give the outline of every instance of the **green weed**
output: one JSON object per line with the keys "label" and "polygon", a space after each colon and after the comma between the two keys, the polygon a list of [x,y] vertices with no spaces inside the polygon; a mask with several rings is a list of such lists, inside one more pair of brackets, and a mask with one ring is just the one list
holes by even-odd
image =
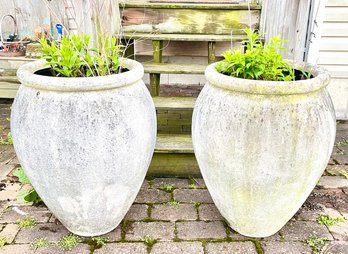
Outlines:
{"label": "green weed", "polygon": [[59,240],[58,245],[63,249],[66,251],[69,251],[76,247],[79,243],[80,240],[79,237],[71,233],[67,235],[66,235]]}
{"label": "green weed", "polygon": [[324,237],[319,237],[315,235],[310,235],[305,241],[307,244],[312,250],[314,254],[319,254],[321,250],[322,250],[326,243],[327,242],[329,241],[328,238]]}
{"label": "green weed", "polygon": [[342,222],[346,219],[345,218],[341,216],[342,217],[337,217],[335,218],[328,215],[321,215],[317,220],[319,224],[328,226],[332,226],[340,222]]}
{"label": "green weed", "polygon": [[17,226],[21,229],[31,228],[35,226],[37,222],[35,218],[29,217],[27,217],[22,219],[17,222]]}
{"label": "green weed", "polygon": [[160,186],[160,189],[163,191],[170,193],[174,190],[175,186],[171,184],[164,184]]}

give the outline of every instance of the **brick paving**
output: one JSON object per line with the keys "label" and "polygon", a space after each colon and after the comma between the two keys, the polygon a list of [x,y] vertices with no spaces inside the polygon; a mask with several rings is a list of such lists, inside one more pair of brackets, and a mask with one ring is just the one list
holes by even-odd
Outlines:
{"label": "brick paving", "polygon": [[[11,254],[41,253],[50,254],[63,253],[128,254],[134,253],[171,254],[182,253],[197,254],[222,254],[226,253],[241,254],[280,254],[315,253],[305,241],[313,235],[326,238],[322,253],[329,254],[348,254],[348,220],[343,221],[331,226],[320,225],[317,219],[324,214],[334,217],[340,217],[344,216],[348,219],[348,190],[347,179],[343,176],[348,170],[348,121],[341,121],[338,125],[336,144],[331,159],[326,171],[316,187],[302,207],[290,221],[275,235],[265,238],[250,238],[241,235],[229,228],[213,203],[202,179],[184,178],[164,178],[146,179],[135,202],[121,224],[114,230],[104,236],[104,245],[97,245],[94,239],[82,237],[78,238],[79,244],[70,251],[66,251],[59,245],[59,241],[69,233],[43,204],[36,205],[22,203],[16,200],[17,193],[28,187],[20,185],[11,172],[19,166],[12,145],[0,145],[0,242],[5,239],[7,243],[0,249],[0,253]],[[11,100],[0,100],[0,134],[4,139],[9,131],[9,123],[6,119],[10,112]],[[33,218],[37,223],[31,228],[19,228],[17,221],[27,217]],[[48,240],[48,246],[42,247],[35,247],[34,242],[40,239]],[[163,188],[169,185],[173,186],[171,190]]]}

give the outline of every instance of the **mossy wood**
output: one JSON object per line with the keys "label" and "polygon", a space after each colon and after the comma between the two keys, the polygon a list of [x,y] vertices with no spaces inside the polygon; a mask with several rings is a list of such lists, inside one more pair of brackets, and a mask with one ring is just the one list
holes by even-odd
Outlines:
{"label": "mossy wood", "polygon": [[[179,8],[171,9],[167,9],[163,8],[159,9],[143,8],[127,8],[122,12],[123,28],[125,32],[130,31],[144,33],[199,34],[211,34],[216,35],[221,34],[230,35],[231,31],[235,34],[243,34],[243,29],[249,27],[249,14],[248,10],[232,9],[183,9]],[[257,29],[259,24],[260,12],[259,10],[251,10],[250,17],[252,28]]]}
{"label": "mossy wood", "polygon": [[192,112],[196,99],[197,98],[191,97],[155,97],[153,98],[156,108],[156,109],[160,109],[165,110],[163,109],[171,110],[175,109],[186,110],[191,110]]}
{"label": "mossy wood", "polygon": [[144,63],[143,65],[146,73],[155,73],[162,74],[160,73],[173,74],[203,74],[205,69],[207,65],[199,64],[173,64],[159,63],[161,64],[153,63]]}
{"label": "mossy wood", "polygon": [[[128,31],[122,34],[123,38],[132,39],[136,39],[143,40],[148,39],[153,40],[176,41],[217,41],[215,42],[222,41],[231,41],[231,35],[229,34],[174,34],[156,33],[136,32],[136,33]],[[246,39],[247,37],[243,34],[234,34],[232,37],[232,41],[239,41],[239,42]]]}
{"label": "mossy wood", "polygon": [[[181,0],[181,4],[179,1],[177,2],[165,0],[161,1],[155,1],[151,0],[150,2],[133,1],[133,3],[127,2],[129,3],[121,3],[122,7],[127,8],[135,8],[139,7],[155,9],[177,9],[208,10],[222,9],[231,10],[248,10],[248,3],[235,3],[240,1],[227,0],[223,2],[223,4],[221,0],[215,0],[205,1],[197,0],[197,3],[190,3],[191,0]],[[251,10],[261,10],[261,5],[253,3],[249,5]]]}
{"label": "mossy wood", "polygon": [[154,176],[177,177],[181,177],[194,176],[201,177],[200,171],[195,157],[193,153],[188,154],[184,153],[180,154],[160,153],[155,153],[152,159],[147,175],[150,176]]}

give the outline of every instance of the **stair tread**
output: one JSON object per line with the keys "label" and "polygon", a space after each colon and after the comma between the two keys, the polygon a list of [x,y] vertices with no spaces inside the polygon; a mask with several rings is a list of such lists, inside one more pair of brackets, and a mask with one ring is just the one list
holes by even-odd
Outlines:
{"label": "stair tread", "polygon": [[[151,2],[125,3],[121,3],[123,8],[131,8],[164,9],[206,9],[210,10],[214,9],[245,10],[249,8],[247,3],[236,3],[224,1],[219,2],[219,1],[214,2],[210,3],[188,3],[170,2],[172,3],[158,1],[154,0],[149,1]],[[261,4],[250,4],[250,10],[261,10]]]}
{"label": "stair tread", "polygon": [[204,74],[205,68],[206,70],[207,65],[201,64],[178,64],[158,63],[143,63],[144,69],[146,73],[157,73],[162,74],[160,73],[175,74]]}
{"label": "stair tread", "polygon": [[[148,39],[152,40],[185,41],[229,41],[231,40],[231,36],[230,35],[222,34],[217,35],[213,34],[172,34],[156,33],[158,34],[151,33],[129,32],[130,31],[122,33],[122,37],[128,39]],[[237,34],[232,36],[232,42],[233,41],[241,41],[246,39],[246,35]]]}
{"label": "stair tread", "polygon": [[162,109],[164,110],[169,109],[192,110],[194,107],[196,99],[195,97],[172,97],[156,96],[158,97],[153,97],[154,103],[157,109]]}
{"label": "stair tread", "polygon": [[16,83],[20,83],[17,77],[15,76],[0,76],[0,82]]}
{"label": "stair tread", "polygon": [[155,148],[155,152],[158,153],[194,153],[193,148],[191,135],[183,134],[157,134],[157,140]]}

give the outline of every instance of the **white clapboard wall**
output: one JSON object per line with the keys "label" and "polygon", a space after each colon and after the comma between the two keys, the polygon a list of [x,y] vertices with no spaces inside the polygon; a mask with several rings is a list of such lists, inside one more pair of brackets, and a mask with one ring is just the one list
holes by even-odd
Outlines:
{"label": "white clapboard wall", "polygon": [[315,63],[316,63],[330,71],[332,79],[329,87],[329,91],[334,103],[337,119],[348,119],[348,0],[325,0],[321,12],[319,8],[319,13],[317,19],[319,23],[319,29],[313,29],[316,34],[316,38],[312,38],[314,45],[313,47],[315,50],[309,54],[309,61]]}

